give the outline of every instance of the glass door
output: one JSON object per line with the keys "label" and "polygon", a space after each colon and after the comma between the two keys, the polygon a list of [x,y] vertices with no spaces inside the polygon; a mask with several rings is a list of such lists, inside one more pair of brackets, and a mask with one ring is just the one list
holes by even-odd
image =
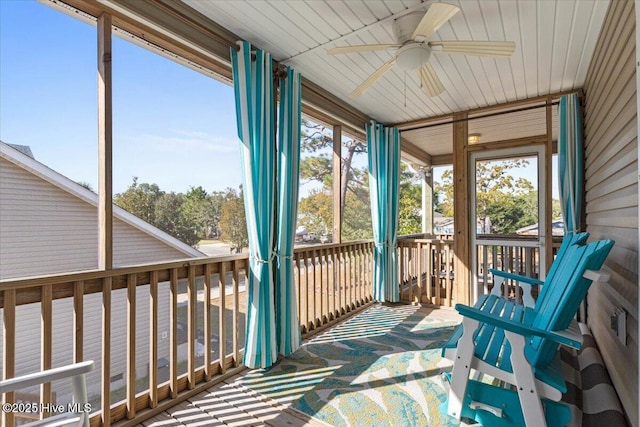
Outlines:
{"label": "glass door", "polygon": [[[469,171],[471,198],[470,217],[473,294],[474,302],[481,295],[490,291],[495,284],[490,269],[498,269],[516,274],[543,279],[545,275],[545,195],[545,157],[543,144],[530,147],[522,147],[472,152],[470,156]],[[521,292],[516,283],[509,281],[502,285],[501,294],[521,302]]]}

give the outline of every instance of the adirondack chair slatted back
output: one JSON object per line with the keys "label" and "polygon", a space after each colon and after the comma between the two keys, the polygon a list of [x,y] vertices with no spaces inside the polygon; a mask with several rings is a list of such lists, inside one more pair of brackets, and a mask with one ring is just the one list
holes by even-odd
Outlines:
{"label": "adirondack chair slatted back", "polygon": [[[584,245],[589,237],[589,233],[585,232],[577,233],[570,233],[565,236],[548,273],[546,274],[545,283],[552,283],[558,270],[558,266],[564,259],[568,249],[575,245]],[[541,302],[546,299],[546,295],[550,290],[551,286],[542,286],[536,302]]]}
{"label": "adirondack chair slatted back", "polygon": [[[582,276],[587,269],[599,270],[604,262],[614,243],[610,240],[603,240],[584,245],[574,245],[568,248],[557,268],[552,286],[549,286],[548,293],[540,305],[535,308],[536,315],[531,326],[544,330],[557,331],[567,329],[593,281]],[[559,345],[549,340],[536,337],[531,339],[526,350],[527,357],[534,366],[546,366],[551,362],[557,351]]]}

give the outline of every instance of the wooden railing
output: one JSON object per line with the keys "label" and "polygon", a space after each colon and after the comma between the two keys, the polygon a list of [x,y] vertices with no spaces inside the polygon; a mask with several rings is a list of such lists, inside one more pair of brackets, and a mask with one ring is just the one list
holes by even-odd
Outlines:
{"label": "wooden railing", "polygon": [[[478,295],[491,291],[494,285],[493,276],[488,271],[492,268],[529,277],[537,278],[541,277],[540,270],[540,249],[537,236],[505,236],[479,235],[476,250],[475,265],[477,289]],[[518,303],[522,302],[522,293],[518,283],[507,279],[503,285],[502,293],[505,297],[512,298]],[[561,242],[561,237],[554,237],[552,247],[554,256]],[[533,289],[534,297],[537,293],[537,289]]]}
{"label": "wooden railing", "polygon": [[[247,301],[245,289],[248,255],[195,259],[114,269],[110,271],[91,271],[33,278],[0,280],[0,309],[3,321],[1,370],[3,378],[91,359],[96,362],[96,369],[87,376],[89,396],[92,401],[91,426],[105,426],[125,419],[124,425],[135,425],[142,419],[168,408],[179,395],[203,389],[231,374],[242,366]],[[295,248],[294,255],[301,331],[306,335],[371,302],[372,286],[372,241]],[[6,402],[25,401],[67,404],[70,385],[60,383],[25,391],[19,396],[8,394],[3,397]],[[11,427],[22,417],[6,412],[0,425]]]}
{"label": "wooden railing", "polygon": [[400,291],[401,301],[414,303],[426,303],[445,306],[451,306],[454,281],[453,266],[453,240],[444,238],[423,238],[403,237],[398,240],[399,269],[400,273]]}

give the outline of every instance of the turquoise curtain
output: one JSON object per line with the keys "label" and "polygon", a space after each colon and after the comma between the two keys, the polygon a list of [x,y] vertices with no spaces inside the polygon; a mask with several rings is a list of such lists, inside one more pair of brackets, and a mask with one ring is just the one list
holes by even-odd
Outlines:
{"label": "turquoise curtain", "polygon": [[239,50],[231,49],[238,133],[240,143],[243,178],[243,190],[249,242],[250,257],[247,290],[247,326],[245,344],[244,364],[250,368],[271,366],[277,358],[273,279],[274,197],[274,184],[276,165],[275,140],[275,115],[272,62],[271,55],[259,50],[253,52],[256,60],[252,60],[251,45],[247,42],[238,42]]}
{"label": "turquoise curtain", "polygon": [[373,282],[373,299],[380,302],[399,302],[398,256],[396,251],[397,241],[400,152],[400,136],[397,128],[383,126],[371,121],[367,128],[367,138],[369,177],[372,221],[375,244],[373,262],[374,275]]}
{"label": "turquoise curtain", "polygon": [[583,177],[584,164],[583,155],[583,145],[581,111],[577,94],[561,96],[559,107],[559,117],[560,125],[558,143],[558,161],[559,181],[561,204],[566,233],[580,231],[580,226],[582,211]]}
{"label": "turquoise curtain", "polygon": [[297,215],[299,180],[301,113],[301,75],[288,67],[286,71],[286,77],[280,79],[280,96],[278,138],[278,219],[276,248],[277,260],[275,313],[276,315],[278,352],[284,355],[290,354],[300,347],[301,341],[300,325],[297,314],[297,303],[293,264],[293,252]]}

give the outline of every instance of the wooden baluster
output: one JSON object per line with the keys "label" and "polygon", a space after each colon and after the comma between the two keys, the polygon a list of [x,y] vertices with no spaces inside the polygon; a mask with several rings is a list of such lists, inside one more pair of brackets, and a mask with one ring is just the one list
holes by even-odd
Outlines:
{"label": "wooden baluster", "polygon": [[438,240],[437,247],[437,276],[435,292],[434,298],[435,298],[434,304],[439,305],[441,301],[441,292],[443,281],[442,273],[443,269],[442,264],[442,260],[443,242]]}
{"label": "wooden baluster", "polygon": [[225,261],[220,263],[218,284],[219,290],[219,302],[220,306],[219,311],[219,343],[220,365],[220,373],[226,373],[226,289],[226,276],[227,270]]}
{"label": "wooden baluster", "polygon": [[446,280],[445,295],[444,297],[446,306],[451,306],[451,302],[450,298],[452,286],[451,271],[451,259],[452,261],[451,253],[451,249],[450,244],[444,242],[445,250],[445,262]]}
{"label": "wooden baluster", "polygon": [[150,407],[155,408],[158,403],[158,272],[153,270],[150,274],[149,295],[149,311],[150,315],[149,342],[149,389]]}
{"label": "wooden baluster", "polygon": [[102,425],[106,427],[111,425],[110,390],[111,332],[111,307],[112,277],[105,277],[102,281],[102,374],[101,379],[102,383],[101,388],[101,405]]}
{"label": "wooden baluster", "polygon": [[127,352],[126,381],[126,399],[127,419],[133,419],[136,415],[136,401],[135,397],[136,393],[136,297],[137,275],[134,273],[127,275]]}
{"label": "wooden baluster", "polygon": [[239,321],[240,311],[239,304],[240,300],[239,289],[239,277],[240,273],[238,260],[234,260],[232,265],[233,269],[233,278],[232,280],[233,296],[233,363],[234,368],[241,365],[240,356],[240,348],[241,344],[239,338]]}
{"label": "wooden baluster", "polygon": [[195,376],[196,364],[195,355],[196,327],[197,293],[195,275],[195,267],[191,264],[188,268],[188,303],[187,308],[188,322],[187,334],[188,340],[188,357],[187,364],[188,369],[187,373],[188,383],[188,388],[193,389],[196,383]]}
{"label": "wooden baluster", "polygon": [[[41,371],[52,369],[52,284],[46,284],[41,287],[41,360],[40,367]],[[40,401],[44,404],[48,404],[52,403],[52,387],[51,383],[44,383],[40,385]],[[53,415],[45,411],[40,414],[40,418],[43,419]]]}
{"label": "wooden baluster", "polygon": [[178,270],[174,267],[170,272],[170,354],[170,392],[171,398],[176,398],[178,394],[178,352],[177,352],[179,340],[177,327],[178,323],[178,308],[177,304],[178,296]]}
{"label": "wooden baluster", "polygon": [[74,282],[73,307],[73,325],[74,333],[73,342],[74,364],[83,361],[83,319],[84,313],[83,309],[84,289],[84,282],[82,280]]}
{"label": "wooden baluster", "polygon": [[211,354],[212,323],[211,310],[211,264],[207,263],[204,267],[204,286],[203,290],[204,296],[204,300],[203,307],[204,311],[203,315],[204,327],[204,366],[205,380],[208,381],[213,377]]}
{"label": "wooden baluster", "polygon": [[[3,365],[2,374],[3,380],[9,379],[15,377],[15,350],[16,328],[16,293],[15,289],[6,289],[3,294],[4,301],[3,310]],[[2,425],[9,427],[13,427],[15,423],[14,413],[2,411],[1,417],[3,421]],[[5,404],[11,404],[15,403],[15,392],[4,393],[2,402]]]}

